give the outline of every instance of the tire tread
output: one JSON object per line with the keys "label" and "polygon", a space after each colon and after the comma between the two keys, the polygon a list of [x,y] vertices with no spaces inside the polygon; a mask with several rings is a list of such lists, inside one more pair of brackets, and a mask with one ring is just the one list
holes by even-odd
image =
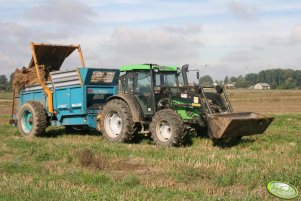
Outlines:
{"label": "tire tread", "polygon": [[[152,137],[155,143],[160,146],[169,146],[167,147],[174,146],[178,146],[183,145],[186,132],[183,131],[185,131],[183,122],[179,115],[173,110],[169,109],[164,109],[155,113],[155,114],[150,125],[150,129],[152,134]],[[172,139],[166,142],[164,142],[160,141],[158,137],[156,135],[156,126],[158,122],[163,119],[164,119],[168,120],[172,127],[173,133]]]}

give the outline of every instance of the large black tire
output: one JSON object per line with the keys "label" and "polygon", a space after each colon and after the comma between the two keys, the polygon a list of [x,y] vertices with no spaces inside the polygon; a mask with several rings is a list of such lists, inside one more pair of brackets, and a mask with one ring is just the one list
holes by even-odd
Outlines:
{"label": "large black tire", "polygon": [[134,136],[135,130],[135,124],[133,120],[131,111],[127,103],[122,100],[118,99],[114,99],[116,100],[109,101],[104,107],[101,114],[101,131],[104,137],[108,140],[112,142],[131,142]]}
{"label": "large black tire", "polygon": [[22,136],[27,137],[42,136],[45,132],[46,127],[47,129],[47,117],[46,112],[43,105],[42,104],[38,102],[30,101],[31,102],[27,102],[23,105],[21,107],[18,113],[18,127],[20,132]]}
{"label": "large black tire", "polygon": [[183,144],[184,139],[185,135],[183,123],[179,115],[174,111],[170,109],[164,109],[155,113],[155,114],[150,125],[150,130],[154,141],[156,145],[168,147],[175,146],[179,146]]}

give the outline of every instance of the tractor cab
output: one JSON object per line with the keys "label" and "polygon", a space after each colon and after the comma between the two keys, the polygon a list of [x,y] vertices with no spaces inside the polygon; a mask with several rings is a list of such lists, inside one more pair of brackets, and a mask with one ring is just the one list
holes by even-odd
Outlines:
{"label": "tractor cab", "polygon": [[153,64],[144,64],[140,65],[130,65],[121,67],[120,71],[126,73],[120,77],[119,93],[124,94],[130,94],[134,95],[138,102],[145,118],[151,118],[154,114],[154,113],[158,108],[157,104],[164,95],[164,90],[167,88],[177,88],[184,85],[183,77],[181,75],[178,68],[174,66],[161,66]]}

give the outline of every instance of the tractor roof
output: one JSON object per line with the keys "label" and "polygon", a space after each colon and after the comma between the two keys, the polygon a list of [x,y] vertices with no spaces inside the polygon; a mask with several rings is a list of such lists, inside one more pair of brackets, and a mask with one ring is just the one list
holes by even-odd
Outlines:
{"label": "tractor roof", "polygon": [[[151,66],[150,64],[140,64],[138,65],[128,65],[120,67],[120,71],[125,71],[142,70],[150,70]],[[153,69],[159,69],[161,71],[177,71],[177,67],[175,66],[161,66],[153,64],[153,66],[152,64]]]}

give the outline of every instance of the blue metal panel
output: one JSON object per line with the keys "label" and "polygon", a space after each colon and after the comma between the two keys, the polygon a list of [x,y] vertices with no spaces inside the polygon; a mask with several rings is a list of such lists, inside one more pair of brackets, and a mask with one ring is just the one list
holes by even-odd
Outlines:
{"label": "blue metal panel", "polygon": [[62,125],[87,125],[87,120],[85,116],[66,116],[62,118]]}
{"label": "blue metal panel", "polygon": [[29,101],[35,101],[40,102],[46,109],[47,105],[46,97],[43,90],[38,90],[36,91],[29,91],[31,92],[22,91],[20,94],[20,99],[19,106],[20,106]]}
{"label": "blue metal panel", "polygon": [[77,87],[79,88],[70,88],[70,106],[73,111],[81,113],[85,113],[82,109],[84,104],[83,103],[83,92],[81,87]]}
{"label": "blue metal panel", "polygon": [[78,68],[79,72],[80,72],[80,76],[82,81],[82,83],[86,83],[85,82],[87,78],[88,70],[88,68]]}
{"label": "blue metal panel", "polygon": [[63,116],[74,115],[78,115],[85,114],[86,111],[83,108],[84,105],[83,90],[81,86],[74,86],[72,87],[55,89],[54,92],[54,108],[57,112],[57,117],[60,122]]}
{"label": "blue metal panel", "polygon": [[94,114],[91,114],[87,115],[87,120],[88,126],[96,129],[97,127],[97,115],[96,114],[92,115]]}

